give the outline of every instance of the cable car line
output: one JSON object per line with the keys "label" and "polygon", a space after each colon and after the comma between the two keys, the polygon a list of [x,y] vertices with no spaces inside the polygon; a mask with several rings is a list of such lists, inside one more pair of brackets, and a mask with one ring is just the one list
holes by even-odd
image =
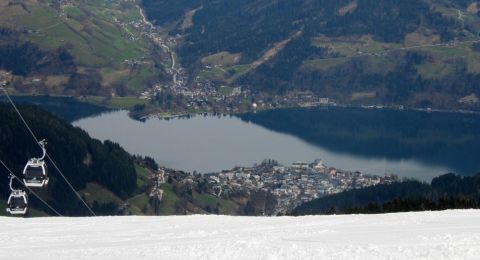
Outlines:
{"label": "cable car line", "polygon": [[[66,177],[65,177],[63,173],[56,164],[47,152],[45,150],[45,155],[60,174],[64,180],[68,185],[78,198],[85,206],[91,214],[93,216],[97,216],[94,212],[73,187]],[[0,88],[4,91],[5,95],[24,124],[28,130],[39,146],[39,147],[43,149],[43,147],[36,136],[33,132],[16,106],[5,88]]]}
{"label": "cable car line", "polygon": [[[63,215],[61,214],[56,210],[48,203],[44,200],[29,187],[25,185],[25,183],[13,173],[9,167],[0,159],[0,162],[9,173],[10,175],[21,183],[36,197],[58,216],[62,217]],[[11,187],[10,187],[11,189],[13,188]]]}

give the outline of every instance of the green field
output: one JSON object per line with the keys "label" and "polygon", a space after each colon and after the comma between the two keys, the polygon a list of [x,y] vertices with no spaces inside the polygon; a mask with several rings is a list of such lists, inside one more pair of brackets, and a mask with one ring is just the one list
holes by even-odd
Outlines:
{"label": "green field", "polygon": [[149,197],[146,193],[142,193],[127,200],[127,210],[128,214],[137,215],[144,215],[147,208],[149,204]]}
{"label": "green field", "polygon": [[[52,49],[67,44],[68,48],[74,55],[79,65],[84,66],[120,66],[125,59],[137,59],[143,57],[148,56],[149,52],[148,45],[139,36],[139,40],[135,41],[130,40],[125,29],[116,24],[112,18],[114,14],[121,17],[125,15],[132,15],[110,11],[111,7],[106,6],[103,1],[98,1],[90,0],[81,5],[66,7],[67,20],[58,17],[56,10],[44,4],[35,3],[26,4],[30,13],[25,11],[20,8],[14,8],[14,12],[10,12],[12,8],[2,8],[0,22],[8,24],[13,22],[17,27],[21,26],[33,32],[25,35],[26,39],[38,44],[42,47],[48,49]],[[134,34],[139,32],[132,31]]]}
{"label": "green field", "polygon": [[176,204],[179,200],[178,196],[173,192],[173,189],[172,184],[164,183],[162,186],[163,192],[164,190],[163,196],[160,207],[159,214],[162,215],[174,215],[176,212]]}
{"label": "green field", "polygon": [[209,69],[203,68],[198,74],[199,80],[208,80],[222,82],[227,84],[231,84],[237,79],[248,72],[252,66],[249,64],[240,64],[242,65],[224,66],[218,65]]}
{"label": "green field", "polygon": [[234,82],[235,80],[244,75],[251,69],[251,65],[249,64],[243,64],[239,65],[236,65],[230,68],[233,69],[235,73],[233,75],[229,76],[231,77],[227,80],[229,84],[230,83]]}
{"label": "green field", "polygon": [[362,53],[377,52],[402,47],[400,44],[392,43],[379,42],[374,40],[369,36],[361,36],[363,37],[347,38],[323,38],[325,37],[314,38],[312,41],[312,45],[319,48],[325,48],[332,52],[340,54],[341,56],[345,56],[350,57]]}
{"label": "green field", "polygon": [[[102,77],[102,84],[111,85],[118,83],[125,83],[128,89],[138,93],[147,87],[144,83],[146,79],[158,77],[153,66],[151,51],[151,43],[144,38],[139,31],[129,24],[121,25],[121,21],[127,23],[140,19],[140,11],[135,4],[131,4],[126,8],[117,1],[87,0],[69,5],[64,8],[64,15],[60,16],[58,10],[44,0],[35,1],[31,0],[25,0],[26,11],[19,5],[10,6],[5,3],[0,3],[0,25],[14,28],[28,32],[20,34],[21,40],[33,42],[45,50],[50,50],[63,46],[72,54],[80,70],[93,69],[99,72]],[[131,69],[124,60],[139,60],[146,61],[141,65]]]}
{"label": "green field", "polygon": [[124,202],[120,198],[110,191],[96,183],[91,182],[87,184],[85,189],[79,191],[79,194],[83,197],[84,197],[86,201],[89,205],[93,205],[95,201],[99,204],[114,203],[118,205],[120,205]]}
{"label": "green field", "polygon": [[234,202],[229,200],[227,200],[208,194],[202,194],[194,193],[194,203],[202,207],[202,208],[206,208],[207,206],[213,209],[218,207],[218,212],[219,214],[230,215],[235,215],[239,213],[239,210],[240,206]]}
{"label": "green field", "polygon": [[137,192],[145,192],[149,185],[150,180],[148,171],[144,168],[136,164],[135,163],[135,167],[137,176]]}
{"label": "green field", "polygon": [[202,64],[206,65],[215,66],[215,65],[222,66],[231,66],[236,65],[239,61],[242,55],[238,54],[232,54],[228,52],[220,52],[206,57],[202,59]]}
{"label": "green field", "polygon": [[[312,70],[325,71],[337,67],[353,59],[357,59],[362,61],[365,72],[383,74],[393,71],[397,65],[396,55],[408,52],[414,52],[426,55],[428,59],[422,63],[416,65],[419,74],[426,79],[432,79],[441,78],[454,72],[456,65],[464,62],[469,73],[480,73],[480,53],[473,50],[471,39],[467,38],[453,45],[447,46],[429,46],[429,44],[439,43],[439,37],[431,32],[419,30],[406,36],[405,45],[378,42],[366,36],[355,38],[343,39],[335,38],[317,38],[312,41],[312,45],[318,47],[329,49],[330,54],[341,55],[338,57],[329,57],[303,61],[301,70],[312,71]],[[373,53],[377,54],[383,52],[384,56],[378,55],[370,55]],[[403,51],[404,47],[411,47]]]}
{"label": "green field", "polygon": [[[145,209],[148,208],[149,202],[149,197],[146,192],[149,184],[149,180],[148,171],[144,168],[138,165],[134,165],[137,173],[137,188],[136,195],[126,200],[125,202],[127,206],[125,214],[130,215],[145,215]],[[96,202],[100,205],[102,204],[113,203],[119,206],[123,205],[124,201],[120,198],[110,191],[104,188],[96,183],[88,183],[85,189],[84,189],[79,192],[86,200],[89,205],[93,205],[94,202]]]}
{"label": "green field", "polygon": [[205,79],[213,81],[225,81],[228,79],[228,75],[226,70],[224,68],[220,67],[214,67],[210,69],[202,69],[198,75],[201,79]]}

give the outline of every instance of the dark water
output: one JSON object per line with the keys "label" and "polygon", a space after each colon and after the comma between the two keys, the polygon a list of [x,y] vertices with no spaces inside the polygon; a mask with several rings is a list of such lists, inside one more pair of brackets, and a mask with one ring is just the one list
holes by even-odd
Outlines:
{"label": "dark water", "polygon": [[299,137],[306,142],[325,148],[333,152],[346,153],[368,159],[383,159],[395,161],[409,161],[414,160],[430,166],[440,166],[454,172],[467,175],[480,171],[480,114],[469,114],[410,111],[382,110],[351,108],[331,108],[325,109],[315,108],[313,109],[288,109],[243,115],[242,120],[256,123],[274,131],[291,134]]}
{"label": "dark water", "polygon": [[82,127],[94,137],[103,140],[108,139],[118,142],[131,153],[148,155],[156,159],[160,164],[168,167],[190,171],[208,172],[228,169],[234,166],[249,166],[268,158],[274,159],[284,164],[300,161],[310,162],[317,158],[323,159],[327,165],[343,169],[373,174],[395,173],[401,176],[412,177],[423,180],[429,180],[435,176],[449,172],[469,174],[480,170],[480,116],[476,115],[399,111],[335,108],[331,109],[291,109],[270,111],[234,117],[195,116],[189,119],[174,119],[170,120],[150,119],[143,123],[130,119],[125,111],[118,111],[76,121],[72,124]]}
{"label": "dark water", "polygon": [[[15,104],[22,105],[32,105],[41,107],[46,110],[67,121],[70,122],[83,118],[96,115],[109,110],[109,109],[96,105],[78,101],[72,97],[65,97],[43,96],[13,96],[12,99]],[[8,99],[4,96],[0,96],[0,102],[8,102]]]}

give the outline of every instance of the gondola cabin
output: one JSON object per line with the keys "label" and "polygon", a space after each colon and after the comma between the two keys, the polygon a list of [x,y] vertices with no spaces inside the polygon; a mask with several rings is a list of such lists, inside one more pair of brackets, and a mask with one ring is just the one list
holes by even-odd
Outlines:
{"label": "gondola cabin", "polygon": [[6,211],[11,214],[14,215],[22,215],[26,214],[28,207],[28,197],[25,191],[19,190],[13,190],[10,195],[7,202],[7,207]]}
{"label": "gondola cabin", "polygon": [[46,163],[43,160],[33,159],[29,161],[28,162],[23,171],[23,178],[24,184],[28,187],[43,187],[47,185],[49,180],[48,175],[48,171]]}

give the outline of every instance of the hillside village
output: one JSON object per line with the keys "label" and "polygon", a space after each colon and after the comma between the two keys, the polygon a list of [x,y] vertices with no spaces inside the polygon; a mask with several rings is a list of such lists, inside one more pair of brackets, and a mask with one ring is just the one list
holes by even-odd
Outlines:
{"label": "hillside village", "polygon": [[[210,194],[220,198],[231,198],[241,194],[254,194],[262,191],[266,198],[270,196],[274,199],[266,199],[265,204],[273,203],[273,207],[269,209],[264,204],[263,215],[284,215],[301,204],[317,198],[353,189],[357,189],[380,184],[388,184],[400,181],[398,177],[392,174],[383,176],[371,175],[348,171],[326,166],[321,159],[310,163],[296,162],[289,166],[284,166],[273,160],[265,160],[260,164],[249,167],[237,167],[220,172],[200,174],[185,174],[180,182],[192,186],[207,186],[203,188]],[[159,180],[167,180],[178,174],[176,170],[160,169],[162,177],[155,177]],[[164,192],[158,190],[159,185],[154,185],[154,191],[150,194],[160,194]]]}

